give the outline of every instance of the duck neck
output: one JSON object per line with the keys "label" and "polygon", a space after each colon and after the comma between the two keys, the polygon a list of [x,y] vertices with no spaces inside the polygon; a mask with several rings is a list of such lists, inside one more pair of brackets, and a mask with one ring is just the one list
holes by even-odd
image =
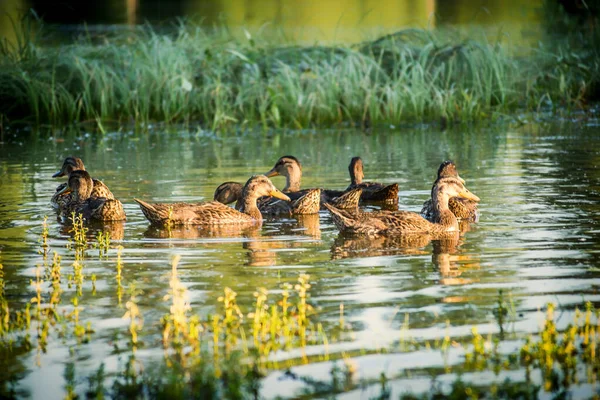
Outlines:
{"label": "duck neck", "polygon": [[287,169],[285,174],[286,180],[286,184],[282,192],[296,192],[300,191],[301,178],[302,174],[300,167],[294,164],[291,168]]}
{"label": "duck neck", "polygon": [[257,196],[249,194],[244,191],[242,195],[242,199],[240,200],[242,205],[239,209],[239,211],[244,213],[259,221],[262,221],[262,215],[260,211],[257,206]]}
{"label": "duck neck", "polygon": [[441,192],[437,191],[432,198],[433,206],[436,216],[435,223],[444,228],[443,231],[458,231],[458,221],[454,215],[450,210],[448,206],[449,196]]}
{"label": "duck neck", "polygon": [[360,168],[356,166],[352,169],[350,171],[351,182],[353,186],[361,184],[364,177],[364,175],[362,169],[362,165]]}
{"label": "duck neck", "polygon": [[78,188],[72,192],[73,200],[76,202],[84,202],[88,200],[91,196],[91,193],[93,189],[93,183],[89,185],[83,185]]}

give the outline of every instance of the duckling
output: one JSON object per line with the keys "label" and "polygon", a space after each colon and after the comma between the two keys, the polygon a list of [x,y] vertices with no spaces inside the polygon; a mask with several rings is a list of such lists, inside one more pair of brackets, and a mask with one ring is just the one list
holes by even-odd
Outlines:
{"label": "duckling", "polygon": [[57,193],[59,197],[70,193],[70,201],[61,210],[61,214],[63,218],[67,217],[73,212],[83,215],[83,218],[88,221],[116,221],[125,220],[126,216],[120,201],[115,199],[109,199],[102,197],[93,197],[94,190],[94,182],[87,171],[83,170],[74,170],[69,173],[69,178],[66,186]]}
{"label": "duckling", "polygon": [[[451,197],[448,204],[450,211],[460,220],[473,222],[477,222],[479,216],[477,207],[478,205],[477,201],[456,197]],[[437,178],[432,187],[432,196],[435,185],[441,180],[448,178],[458,179],[460,181],[465,185],[465,181],[458,174],[455,163],[449,160],[443,162],[438,169]],[[439,222],[439,216],[433,206],[432,200],[428,199],[423,205],[421,212],[424,217],[430,221],[435,222]]]}
{"label": "duckling", "polygon": [[138,199],[134,199],[140,206],[147,219],[152,223],[158,225],[208,225],[231,224],[262,223],[262,215],[257,206],[257,199],[262,196],[272,196],[290,202],[290,198],[277,189],[268,178],[262,175],[258,175],[250,178],[243,187],[240,210],[234,209],[216,201],[200,203],[159,203],[151,204]]}
{"label": "duckling", "polygon": [[439,234],[459,231],[458,221],[448,207],[449,198],[458,196],[475,201],[479,201],[478,197],[473,194],[456,178],[448,178],[436,183],[433,192],[433,206],[439,216],[439,222],[432,223],[416,213],[404,211],[380,211],[368,213],[343,211],[328,204],[324,206],[331,212],[334,222],[340,231],[358,234],[406,234],[410,233]]}

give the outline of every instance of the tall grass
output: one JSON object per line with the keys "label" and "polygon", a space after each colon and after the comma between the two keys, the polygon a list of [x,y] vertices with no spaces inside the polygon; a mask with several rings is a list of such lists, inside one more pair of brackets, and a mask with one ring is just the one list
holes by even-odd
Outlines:
{"label": "tall grass", "polygon": [[358,45],[337,47],[282,45],[267,36],[236,38],[223,30],[210,32],[190,22],[182,22],[173,33],[160,33],[150,27],[106,36],[99,40],[86,36],[60,47],[39,45],[37,41],[41,34],[31,34],[32,27],[26,26],[16,46],[0,46],[0,115],[10,123],[22,122],[61,125],[84,121],[148,124],[153,121],[172,123],[197,122],[208,128],[216,129],[233,124],[243,124],[300,128],[348,123],[361,124],[438,120],[451,121],[473,121],[487,118],[495,112],[503,113],[515,110],[535,110],[543,106],[577,106],[584,102],[597,81],[600,68],[594,54],[581,55],[555,47],[531,49],[527,56],[515,56],[498,43],[471,39],[464,34],[446,31],[406,30]]}

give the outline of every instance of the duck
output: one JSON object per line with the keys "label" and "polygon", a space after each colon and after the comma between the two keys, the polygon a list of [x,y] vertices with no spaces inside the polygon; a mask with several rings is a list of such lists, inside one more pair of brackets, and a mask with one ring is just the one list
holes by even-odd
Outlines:
{"label": "duck", "polygon": [[261,201],[258,206],[261,212],[261,213],[269,215],[285,215],[289,216],[294,215],[303,215],[316,214],[320,211],[321,189],[309,189],[300,197],[290,203],[275,199],[268,199]]}
{"label": "duck", "polygon": [[[305,215],[318,213],[321,208],[323,202],[330,202],[338,208],[358,208],[360,192],[356,191],[340,191],[320,189],[300,189],[300,184],[302,173],[302,168],[299,160],[293,156],[283,156],[278,160],[273,168],[264,175],[270,177],[281,175],[286,177],[286,185],[282,190],[293,202],[285,203],[275,199],[264,198],[258,200],[258,207],[263,214],[272,215]],[[237,202],[235,208],[239,210],[242,184],[230,181],[223,183],[217,187],[214,193],[213,200],[226,204]]]}
{"label": "duck", "polygon": [[74,213],[81,214],[86,221],[121,221],[126,219],[126,217],[122,204],[119,200],[93,196],[94,190],[94,181],[90,176],[88,172],[84,170],[74,170],[69,173],[69,178],[66,185],[56,194],[59,196],[69,195],[69,201],[61,210],[61,215],[64,219]]}
{"label": "duck", "polygon": [[265,175],[257,175],[250,178],[243,187],[239,211],[217,201],[198,203],[148,203],[139,199],[134,199],[139,205],[146,218],[153,224],[161,226],[182,225],[210,225],[233,224],[261,223],[263,218],[261,213],[257,206],[257,199],[263,196],[270,196],[287,201],[292,201],[289,197],[277,189]]}
{"label": "duck", "polygon": [[387,186],[377,182],[363,182],[364,176],[362,159],[358,156],[352,158],[348,168],[351,181],[351,183],[346,190],[350,190],[359,187],[363,189],[362,191],[361,200],[365,201],[398,203],[398,199],[399,187],[397,183],[392,184]]}
{"label": "duck", "polygon": [[[451,197],[449,200],[448,206],[450,210],[459,220],[471,222],[477,222],[479,217],[478,208],[478,201],[456,197]],[[437,178],[432,187],[432,198],[433,196],[433,190],[438,182],[447,178],[454,179],[458,179],[464,186],[465,180],[459,176],[455,163],[451,160],[447,160],[442,163],[439,168],[437,174]],[[427,220],[434,222],[439,222],[439,216],[434,209],[432,200],[428,199],[423,205],[421,213]]]}
{"label": "duck", "polygon": [[238,201],[242,197],[243,184],[238,182],[229,181],[221,184],[216,188],[213,197],[213,201],[217,201],[223,204],[230,204]]}
{"label": "duck", "polygon": [[361,212],[341,210],[328,204],[324,205],[330,212],[334,222],[340,231],[355,234],[379,235],[404,234],[429,234],[434,236],[451,232],[459,232],[458,220],[448,207],[448,200],[453,197],[460,197],[479,202],[479,198],[468,190],[458,178],[446,178],[435,185],[433,191],[433,206],[439,216],[439,222],[430,222],[417,213],[405,211],[389,211]]}
{"label": "duck", "polygon": [[[51,176],[54,178],[65,176],[65,174],[68,178],[73,171],[81,170],[85,171],[86,169],[83,162],[80,157],[68,156],[64,161],[60,170]],[[59,212],[64,209],[69,207],[69,205],[72,201],[72,197],[69,193],[58,194],[63,191],[67,185],[67,182],[59,185],[51,199],[51,205]],[[115,197],[108,187],[101,181],[93,178],[93,189],[90,197],[97,198],[114,199]]]}
{"label": "duck", "polygon": [[[318,213],[320,206],[321,189],[312,189],[305,192],[302,196],[297,198],[290,203],[279,199],[275,199],[268,197],[262,197],[257,200],[257,205],[262,214],[272,215],[305,215]],[[225,204],[230,204],[236,201],[235,209],[239,210],[241,206],[240,200],[243,186],[241,183],[229,181],[223,183],[217,187],[214,193],[213,200]]]}
{"label": "duck", "polygon": [[[302,167],[300,162],[295,156],[287,155],[279,158],[271,170],[265,173],[266,177],[283,176],[286,178],[286,183],[282,191],[292,198],[293,200],[300,197],[305,194],[308,189],[301,189]],[[333,199],[338,198],[344,194],[347,190],[339,190],[321,189],[321,206],[327,202],[331,202]]]}

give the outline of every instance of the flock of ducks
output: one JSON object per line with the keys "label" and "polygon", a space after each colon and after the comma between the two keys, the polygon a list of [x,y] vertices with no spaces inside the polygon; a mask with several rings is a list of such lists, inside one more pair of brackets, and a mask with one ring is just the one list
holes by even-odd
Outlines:
{"label": "flock of ducks", "polygon": [[[214,201],[199,203],[150,203],[135,198],[147,220],[158,226],[192,225],[254,224],[262,221],[263,215],[280,216],[315,214],[324,208],[330,212],[334,222],[340,231],[358,234],[376,235],[421,234],[438,234],[459,231],[459,220],[476,221],[478,217],[477,206],[480,199],[465,187],[465,182],[459,175],[453,161],[446,161],[441,164],[431,191],[431,198],[424,203],[421,214],[405,211],[391,210],[363,211],[358,205],[371,202],[398,205],[398,184],[385,185],[375,182],[364,182],[363,163],[359,156],[352,158],[349,166],[350,184],[345,190],[333,190],[317,188],[301,189],[302,165],[294,156],[284,156],[279,159],[271,170],[265,174],[252,176],[245,184],[238,182],[225,182],[215,189]],[[67,176],[69,181],[58,186],[50,202],[63,218],[75,213],[82,214],[85,221],[118,221],[127,219],[122,205],[103,182],[91,178],[80,158],[67,156],[60,170],[53,177]],[[277,189],[269,178],[278,175],[284,176],[287,182],[282,190]],[[235,203],[234,207],[226,205]]]}

